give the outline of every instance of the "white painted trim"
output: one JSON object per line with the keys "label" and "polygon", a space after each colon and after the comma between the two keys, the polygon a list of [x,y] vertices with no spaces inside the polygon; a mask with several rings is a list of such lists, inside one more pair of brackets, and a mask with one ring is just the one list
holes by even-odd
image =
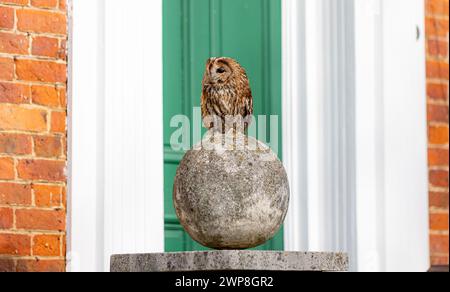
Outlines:
{"label": "white painted trim", "polygon": [[347,55],[352,54],[352,43],[345,43],[352,31],[348,31],[348,25],[345,21],[348,12],[352,12],[346,2],[337,2],[318,0],[306,0],[298,1],[284,0],[283,5],[283,64],[284,68],[283,83],[284,150],[283,154],[291,185],[291,203],[285,227],[285,245],[288,250],[340,251],[354,248],[350,239],[355,237],[351,224],[354,201],[354,191],[351,186],[352,163],[354,162],[352,148],[347,146],[353,139],[351,128],[352,114],[348,114],[352,108],[353,94],[351,88],[353,84],[353,71],[351,59],[347,62]]}
{"label": "white painted trim", "polygon": [[318,251],[322,249],[321,244],[325,231],[322,227],[323,209],[321,205],[322,200],[321,195],[323,188],[321,184],[323,172],[323,111],[323,92],[321,77],[323,74],[323,52],[322,35],[323,27],[321,14],[322,12],[322,1],[315,1],[305,0],[305,38],[304,43],[305,49],[305,69],[306,91],[305,95],[306,113],[306,121],[307,135],[301,138],[306,145],[307,150],[306,161],[307,186],[308,232],[307,237],[309,250]]}
{"label": "white painted trim", "polygon": [[304,26],[304,1],[292,0],[284,0],[282,12],[283,26],[282,44],[283,52],[283,98],[282,102],[283,110],[283,161],[289,177],[291,192],[291,197],[289,209],[285,223],[284,236],[285,234],[284,247],[286,251],[308,250],[308,238],[304,235],[308,233],[307,191],[306,146],[302,138],[306,136],[306,100],[305,95],[306,91],[305,80]]}
{"label": "white painted trim", "polygon": [[[358,265],[360,271],[426,271],[429,267],[428,219],[428,189],[426,91],[424,23],[425,15],[423,0],[375,0],[366,2],[358,2],[355,7],[356,21],[355,25],[357,77],[357,148],[358,240]],[[399,15],[398,11],[407,6],[407,10]],[[417,40],[417,27],[421,33],[421,38]]]}
{"label": "white painted trim", "polygon": [[380,24],[380,3],[376,1],[358,1],[355,6],[355,34],[357,39],[355,48],[356,54],[356,69],[357,73],[356,92],[358,99],[356,109],[356,124],[357,186],[357,193],[361,194],[358,199],[357,208],[358,236],[358,266],[361,271],[379,271],[384,269],[384,253],[385,237],[383,228],[385,217],[383,213],[383,184],[384,172],[379,165],[383,160],[383,147],[379,146],[382,140],[383,116],[379,103],[382,102],[381,85],[381,72],[379,67],[382,63],[381,47],[382,37],[381,32],[378,28]]}
{"label": "white painted trim", "polygon": [[70,63],[71,73],[69,77],[70,81],[69,131],[70,175],[68,208],[70,217],[68,229],[68,271],[96,271],[100,270],[103,254],[103,247],[99,235],[103,233],[99,230],[97,216],[103,206],[97,191],[99,183],[98,176],[98,145],[101,139],[98,135],[99,121],[97,117],[98,109],[97,97],[101,90],[100,76],[102,72],[99,59],[101,44],[100,30],[99,25],[101,21],[102,2],[98,1],[93,2],[73,0],[71,45],[70,50]]}
{"label": "white painted trim", "polygon": [[129,253],[160,252],[164,250],[163,164],[162,55],[162,1],[131,0],[124,6],[121,0],[106,0],[87,1],[73,0],[73,29],[71,56],[70,141],[70,215],[68,271],[109,271],[109,257],[115,253]]}
{"label": "white painted trim", "polygon": [[[385,202],[386,224],[386,265],[388,271],[414,271],[425,272],[430,268],[429,243],[428,163],[427,155],[428,142],[427,127],[425,25],[425,6],[422,0],[401,0],[391,1],[383,0],[383,43],[384,65],[383,69],[384,83],[385,151],[385,187],[386,193]],[[407,5],[409,13],[401,13],[398,19],[398,11]],[[418,39],[417,29],[421,34]],[[413,262],[409,262],[411,258],[415,258]]]}
{"label": "white painted trim", "polygon": [[[292,199],[285,229],[285,245],[287,250],[331,251],[337,250],[350,252],[353,270],[368,271],[426,271],[429,262],[426,145],[425,58],[424,39],[417,43],[411,42],[411,34],[415,33],[415,22],[423,32],[424,9],[422,0],[378,0],[356,1],[303,0],[299,1],[283,0],[283,154],[292,189]],[[407,6],[409,11],[399,16],[398,11]],[[402,145],[409,141],[410,146]]]}

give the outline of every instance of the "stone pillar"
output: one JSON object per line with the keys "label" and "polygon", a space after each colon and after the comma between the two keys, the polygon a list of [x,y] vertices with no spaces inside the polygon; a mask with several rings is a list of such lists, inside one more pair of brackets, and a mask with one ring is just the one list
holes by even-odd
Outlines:
{"label": "stone pillar", "polygon": [[190,272],[213,271],[292,271],[339,272],[347,272],[349,267],[347,255],[342,253],[318,253],[296,252],[270,251],[208,251],[204,252],[157,253],[151,254],[121,255],[111,256],[111,272]]}

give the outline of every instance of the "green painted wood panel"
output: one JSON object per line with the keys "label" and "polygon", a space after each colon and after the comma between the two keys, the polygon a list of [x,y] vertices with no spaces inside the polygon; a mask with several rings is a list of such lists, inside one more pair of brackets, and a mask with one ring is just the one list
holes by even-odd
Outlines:
{"label": "green painted wood panel", "polygon": [[[173,116],[180,114],[193,118],[193,108],[200,106],[201,84],[206,60],[211,57],[225,56],[237,59],[247,70],[253,92],[256,115],[279,115],[279,134],[281,131],[281,0],[163,0],[164,87],[164,136],[165,162],[164,166],[165,184],[165,233],[166,251],[183,251],[202,250],[206,249],[193,241],[184,231],[176,217],[172,201],[172,188],[177,167],[184,153],[171,150],[170,137],[176,129],[170,127],[170,122]],[[275,250],[283,250],[282,230],[274,239],[258,249]],[[281,134],[277,145],[281,148]],[[263,141],[269,141],[264,137],[257,137]],[[199,141],[190,141],[194,144]]]}

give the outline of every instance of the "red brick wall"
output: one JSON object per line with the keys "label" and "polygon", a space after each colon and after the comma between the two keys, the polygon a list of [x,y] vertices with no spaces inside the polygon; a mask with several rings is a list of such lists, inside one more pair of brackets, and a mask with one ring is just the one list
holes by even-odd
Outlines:
{"label": "red brick wall", "polygon": [[66,95],[67,65],[66,49],[67,29],[66,0],[0,0],[0,271],[65,271],[66,187]]}
{"label": "red brick wall", "polygon": [[430,193],[430,236],[432,265],[449,265],[449,259],[449,0],[426,0],[426,23],[427,45],[427,73],[428,107],[429,141]]}

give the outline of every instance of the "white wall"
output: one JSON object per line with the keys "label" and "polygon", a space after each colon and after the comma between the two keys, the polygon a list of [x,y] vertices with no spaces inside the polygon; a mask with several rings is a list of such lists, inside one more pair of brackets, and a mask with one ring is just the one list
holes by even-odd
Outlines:
{"label": "white wall", "polygon": [[72,271],[109,271],[109,259],[112,254],[122,253],[160,252],[164,250],[163,194],[162,55],[162,1],[130,0],[125,4],[118,0],[73,0],[71,53],[70,148],[70,177],[68,269]]}

